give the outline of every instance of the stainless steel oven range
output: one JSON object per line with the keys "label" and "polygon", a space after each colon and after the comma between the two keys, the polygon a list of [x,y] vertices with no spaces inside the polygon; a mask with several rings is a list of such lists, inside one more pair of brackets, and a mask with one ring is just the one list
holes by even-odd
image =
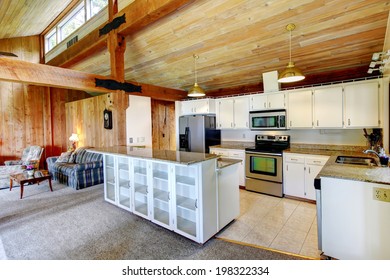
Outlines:
{"label": "stainless steel oven range", "polygon": [[246,160],[245,164],[246,172],[246,189],[252,191],[268,194],[280,197],[283,197],[283,176],[282,172],[283,168],[282,157],[282,151],[290,147],[290,135],[256,135],[255,140],[255,147],[246,148]]}

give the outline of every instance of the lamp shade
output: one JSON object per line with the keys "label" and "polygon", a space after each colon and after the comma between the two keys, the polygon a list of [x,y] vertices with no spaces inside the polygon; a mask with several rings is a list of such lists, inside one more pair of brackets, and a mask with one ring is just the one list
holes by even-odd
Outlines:
{"label": "lamp shade", "polygon": [[286,83],[300,81],[304,79],[305,79],[305,77],[300,70],[296,67],[295,67],[294,63],[290,61],[287,66],[280,74],[278,80],[278,82],[282,83]]}
{"label": "lamp shade", "polygon": [[195,82],[194,86],[189,90],[187,96],[190,97],[200,97],[205,96],[205,91]]}
{"label": "lamp shade", "polygon": [[70,141],[74,142],[78,142],[79,141],[78,134],[74,133],[73,132],[69,139]]}

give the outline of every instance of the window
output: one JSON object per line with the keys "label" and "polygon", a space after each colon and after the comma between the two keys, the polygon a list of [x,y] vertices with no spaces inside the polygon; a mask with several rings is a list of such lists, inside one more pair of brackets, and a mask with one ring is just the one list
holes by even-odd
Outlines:
{"label": "window", "polygon": [[90,14],[89,12],[90,17],[92,17],[102,10],[108,4],[108,0],[89,0],[90,2]]}
{"label": "window", "polygon": [[83,0],[70,12],[51,30],[45,35],[45,51],[46,53],[54,48],[58,44],[69,36],[76,30],[82,26],[88,20],[97,14],[102,10],[108,5],[108,0]]}
{"label": "window", "polygon": [[46,35],[46,50],[48,51],[55,47],[57,44],[57,34],[56,29],[53,29],[51,32]]}
{"label": "window", "polygon": [[69,17],[64,21],[60,27],[60,40],[62,41],[77,29],[85,23],[85,11],[84,6],[81,6],[72,13],[70,17]]}

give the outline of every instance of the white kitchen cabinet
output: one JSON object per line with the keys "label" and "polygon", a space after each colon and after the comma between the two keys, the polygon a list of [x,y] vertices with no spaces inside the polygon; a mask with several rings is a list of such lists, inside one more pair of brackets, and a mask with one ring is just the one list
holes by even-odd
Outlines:
{"label": "white kitchen cabinet", "polygon": [[179,104],[181,104],[181,115],[205,114],[215,114],[215,101],[214,99],[204,98],[206,99],[189,100],[183,101]]}
{"label": "white kitchen cabinet", "polygon": [[150,182],[151,162],[146,160],[138,159],[133,159],[133,181],[132,179],[133,186],[132,191],[133,189],[133,212],[138,215],[142,217],[147,219],[151,219],[150,198],[149,191]]}
{"label": "white kitchen cabinet", "polygon": [[173,230],[182,235],[199,243],[203,243],[209,239],[218,232],[218,224],[217,189],[210,186],[216,186],[217,182],[216,173],[216,160],[210,160],[194,165],[174,165],[174,200],[173,205],[174,213]]}
{"label": "white kitchen cabinet", "polygon": [[237,188],[238,182],[238,168],[237,164],[218,169],[218,173],[218,231],[222,229],[232,221],[238,217],[240,213],[239,188]]}
{"label": "white kitchen cabinet", "polygon": [[301,155],[291,154],[284,154],[283,157],[284,157],[283,162],[284,168],[283,177],[284,175],[283,184],[284,194],[290,196],[304,198],[305,170],[305,157]]}
{"label": "white kitchen cabinet", "polygon": [[124,157],[118,157],[110,155],[104,155],[104,175],[106,179],[104,182],[104,186],[105,200],[129,211],[133,210],[132,209],[132,205],[131,182],[131,178],[130,169],[131,163],[128,158]]}
{"label": "white kitchen cabinet", "polygon": [[312,200],[316,200],[314,184],[314,179],[322,168],[328,159],[328,156],[312,155],[308,155],[288,153],[284,153],[283,158],[283,163],[284,167],[283,174],[284,179],[283,180],[284,194],[290,196]]}
{"label": "white kitchen cabinet", "polygon": [[216,108],[216,120],[218,129],[249,129],[249,96],[240,96],[238,97],[226,98],[222,98],[217,101]]}
{"label": "white kitchen cabinet", "polygon": [[322,222],[321,226],[322,230],[322,250],[325,255],[334,258],[344,260],[390,260],[390,221],[389,217],[390,209],[390,203],[382,201],[376,200],[375,195],[378,189],[390,191],[389,185],[353,180],[325,177],[321,177],[321,206]]}
{"label": "white kitchen cabinet", "polygon": [[251,111],[262,110],[283,109],[286,107],[285,97],[285,93],[274,93],[266,94],[262,93],[264,94],[255,94],[250,96],[250,109]]}
{"label": "white kitchen cabinet", "polygon": [[131,180],[131,160],[127,157],[115,157],[117,177],[118,178],[117,183],[117,189],[118,197],[117,202],[120,207],[130,211],[132,210],[132,203]]}
{"label": "white kitchen cabinet", "polygon": [[217,128],[220,129],[233,129],[234,127],[234,99],[232,98],[222,98],[217,101],[216,112],[216,118]]}
{"label": "white kitchen cabinet", "polygon": [[224,157],[232,159],[238,159],[242,161],[238,164],[239,184],[241,186],[245,186],[245,152],[244,150],[236,149],[230,149],[214,148],[210,148],[210,154],[214,154],[219,155],[222,157]]}
{"label": "white kitchen cabinet", "polygon": [[313,117],[312,110],[312,89],[305,89],[303,90],[296,90],[288,92],[288,98],[287,123],[290,129],[299,128],[312,128],[313,124],[312,115]]}
{"label": "white kitchen cabinet", "polygon": [[323,87],[314,88],[313,99],[314,123],[315,128],[343,128],[343,87],[341,86]]}
{"label": "white kitchen cabinet", "polygon": [[[104,185],[104,196],[105,200],[156,224],[164,227],[199,243],[204,243],[217,233],[220,228],[219,215],[221,215],[221,223],[226,224],[236,217],[238,207],[234,204],[234,209],[223,210],[220,205],[233,206],[231,202],[238,203],[239,199],[237,186],[238,178],[237,172],[238,166],[236,162],[232,162],[228,165],[217,166],[217,158],[213,157],[206,160],[194,153],[191,157],[188,153],[177,152],[176,159],[168,160],[166,154],[161,155],[157,153],[154,157],[146,151],[139,153],[134,150],[135,156],[128,155],[129,149],[122,149],[124,153],[118,154],[118,148],[114,148],[116,154],[100,151],[103,155]],[[224,175],[220,179],[223,183],[223,193],[219,192],[217,176],[223,173]],[[193,164],[194,157],[202,160]],[[106,150],[111,148],[102,148]]]}
{"label": "white kitchen cabinet", "polygon": [[376,79],[372,81],[357,82],[344,85],[344,91],[345,113],[344,120],[346,128],[359,128],[378,127],[380,126],[379,101],[379,83]]}
{"label": "white kitchen cabinet", "polygon": [[104,196],[105,200],[111,203],[116,204],[117,204],[116,195],[117,191],[116,184],[116,177],[115,156],[111,155],[105,155],[103,156],[104,164]]}
{"label": "white kitchen cabinet", "polygon": [[152,194],[152,221],[155,223],[167,228],[171,228],[171,215],[172,211],[171,206],[171,185],[169,164],[161,162],[152,162],[152,191],[151,196]]}

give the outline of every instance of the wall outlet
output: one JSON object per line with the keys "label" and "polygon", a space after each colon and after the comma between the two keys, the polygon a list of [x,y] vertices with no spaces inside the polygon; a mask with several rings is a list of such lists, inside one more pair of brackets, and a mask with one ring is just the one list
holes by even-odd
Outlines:
{"label": "wall outlet", "polygon": [[131,137],[130,136],[129,141],[130,144],[133,143],[133,137]]}
{"label": "wall outlet", "polygon": [[390,202],[390,189],[389,189],[374,187],[373,190],[373,199],[376,200],[387,202]]}

